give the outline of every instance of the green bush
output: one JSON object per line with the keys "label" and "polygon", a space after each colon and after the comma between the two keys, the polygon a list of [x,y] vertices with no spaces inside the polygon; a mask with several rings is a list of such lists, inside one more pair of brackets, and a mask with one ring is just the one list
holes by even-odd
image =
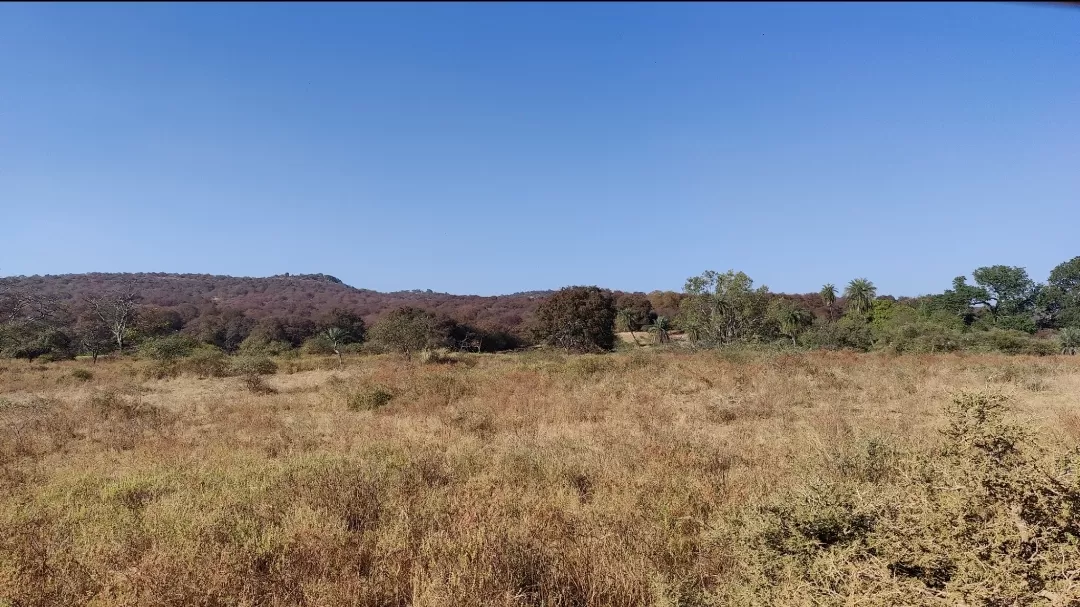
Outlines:
{"label": "green bush", "polygon": [[70,376],[74,378],[83,381],[88,381],[93,378],[93,374],[88,370],[80,368],[71,370]]}
{"label": "green bush", "polygon": [[317,335],[306,340],[301,347],[302,353],[308,355],[331,355],[335,354],[334,347],[332,343],[322,335]]}
{"label": "green bush", "polygon": [[276,356],[284,354],[293,350],[293,346],[289,342],[278,340],[268,341],[253,335],[242,342],[240,346],[239,351],[244,354],[270,356]]}
{"label": "green bush", "polygon": [[1036,338],[1021,331],[1004,329],[994,329],[987,331],[974,331],[966,336],[966,344],[969,348],[982,351],[994,351],[1009,354],[1033,355],[1040,356],[1057,354],[1060,349],[1054,341]]}
{"label": "green bush", "polygon": [[139,346],[138,351],[141,356],[157,361],[169,361],[176,360],[188,355],[198,346],[198,342],[189,336],[181,334],[174,334],[166,336],[148,339]]}
{"label": "green bush", "polygon": [[232,359],[230,364],[233,374],[249,376],[252,375],[271,375],[277,372],[277,365],[269,356],[253,354],[237,355]]}
{"label": "green bush", "polygon": [[199,377],[223,377],[228,374],[230,365],[228,358],[221,350],[213,346],[204,345],[191,352],[182,362],[182,369]]}

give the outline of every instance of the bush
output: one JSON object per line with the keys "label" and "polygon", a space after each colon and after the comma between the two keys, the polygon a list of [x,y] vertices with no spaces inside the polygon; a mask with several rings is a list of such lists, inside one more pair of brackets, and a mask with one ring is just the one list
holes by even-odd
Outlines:
{"label": "bush", "polygon": [[253,355],[276,356],[284,354],[293,350],[293,346],[290,342],[281,340],[266,340],[255,335],[250,336],[241,343],[239,350],[242,353]]}
{"label": "bush", "polygon": [[334,345],[322,335],[319,335],[308,339],[304,342],[301,348],[301,353],[308,355],[330,355],[335,354]]}
{"label": "bush", "polygon": [[223,352],[214,346],[201,346],[193,351],[182,363],[182,369],[199,377],[223,377],[227,375],[229,370],[229,359]]}
{"label": "bush", "polygon": [[594,286],[577,286],[562,288],[542,302],[537,308],[533,333],[538,341],[570,351],[593,352],[613,349],[615,345],[614,323],[616,316],[615,300],[610,292]]}
{"label": "bush", "polygon": [[1050,340],[1037,339],[1021,331],[1013,330],[992,329],[988,331],[974,331],[967,336],[966,343],[973,349],[985,351],[994,351],[1003,353],[1041,356],[1057,354],[1060,349],[1056,343]]}
{"label": "bush", "polygon": [[393,398],[393,394],[389,391],[381,387],[372,387],[348,394],[346,405],[348,409],[352,411],[368,411],[377,409],[382,407],[389,403]]}
{"label": "bush", "polygon": [[277,365],[272,359],[267,356],[253,355],[238,355],[231,360],[231,369],[234,374],[247,376],[254,375],[271,375],[277,373]]}
{"label": "bush", "polygon": [[198,342],[189,336],[182,334],[175,334],[162,337],[151,338],[145,341],[140,345],[138,350],[140,355],[155,361],[173,361],[188,355],[198,346]]}
{"label": "bush", "polygon": [[277,390],[266,384],[262,376],[255,374],[248,374],[243,377],[243,383],[245,387],[249,392],[260,395],[277,393]]}
{"label": "bush", "polygon": [[425,349],[443,347],[448,345],[456,324],[451,320],[421,309],[410,307],[401,307],[390,312],[371,328],[370,339],[388,350],[400,352],[410,359],[412,353]]}
{"label": "bush", "polygon": [[90,381],[93,377],[93,373],[88,370],[80,368],[78,368],[71,371],[70,375],[74,378],[83,381]]}

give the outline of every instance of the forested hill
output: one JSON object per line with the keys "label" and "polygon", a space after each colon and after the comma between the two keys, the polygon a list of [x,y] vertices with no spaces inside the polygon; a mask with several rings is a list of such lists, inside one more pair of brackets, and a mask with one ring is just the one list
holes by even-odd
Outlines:
{"label": "forested hill", "polygon": [[408,305],[442,313],[459,321],[511,329],[521,326],[532,314],[538,302],[551,292],[539,291],[500,296],[455,295],[416,290],[385,293],[348,286],[335,277],[323,274],[291,275],[287,274],[260,278],[194,274],[142,273],[90,273],[57,275],[8,277],[0,278],[0,290],[12,289],[54,296],[72,308],[78,308],[85,297],[110,292],[125,291],[138,293],[142,305],[174,309],[188,319],[215,309],[236,309],[253,318],[279,317],[314,318],[336,308],[344,308],[363,316],[369,324],[383,313],[398,306]]}

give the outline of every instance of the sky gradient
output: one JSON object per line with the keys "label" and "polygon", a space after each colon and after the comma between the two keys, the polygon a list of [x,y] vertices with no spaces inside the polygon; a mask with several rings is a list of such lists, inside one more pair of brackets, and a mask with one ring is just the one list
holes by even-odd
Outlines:
{"label": "sky gradient", "polygon": [[865,275],[885,294],[912,295],[946,290],[952,278],[986,264],[1021,265],[1042,282],[1053,266],[1080,253],[1080,8],[1045,4],[215,4],[4,4],[0,4],[0,220],[4,225],[0,275],[127,271],[208,273],[247,276],[323,272],[358,287],[385,291],[415,288],[488,295],[587,283],[624,290],[680,289],[686,278],[708,269],[740,269],[777,292],[807,292]]}

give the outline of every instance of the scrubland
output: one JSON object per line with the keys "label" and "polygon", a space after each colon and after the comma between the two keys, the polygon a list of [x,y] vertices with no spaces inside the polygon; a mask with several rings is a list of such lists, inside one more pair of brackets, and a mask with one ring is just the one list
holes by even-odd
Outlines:
{"label": "scrubland", "polygon": [[0,605],[614,606],[619,605],[1080,605],[1080,487],[1075,468],[1080,431],[1080,357],[713,352],[659,351],[572,356],[551,352],[413,357],[304,357],[279,361],[274,375],[224,376],[213,369],[170,377],[138,361],[74,361],[44,364],[0,360]]}

